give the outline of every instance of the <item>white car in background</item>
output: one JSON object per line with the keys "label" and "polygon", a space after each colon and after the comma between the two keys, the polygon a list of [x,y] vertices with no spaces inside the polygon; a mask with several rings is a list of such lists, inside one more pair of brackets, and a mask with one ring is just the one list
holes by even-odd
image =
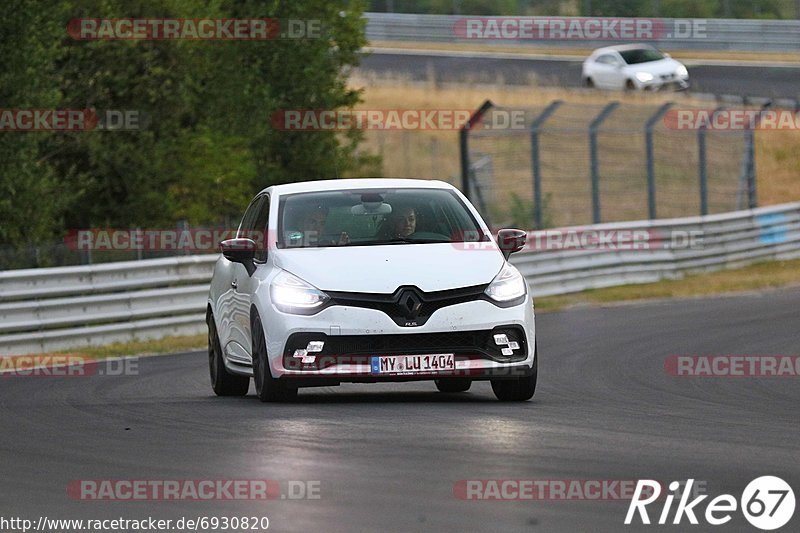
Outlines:
{"label": "white car in background", "polygon": [[635,44],[605,47],[596,50],[583,62],[582,77],[585,86],[616,90],[659,90],[664,88],[685,89],[689,87],[689,74],[686,66],[650,45]]}
{"label": "white car in background", "polygon": [[525,231],[501,229],[496,243],[478,212],[455,187],[440,181],[381,179],[351,179],[286,184],[269,187],[257,195],[246,210],[236,238],[221,242],[222,255],[214,267],[207,308],[210,378],[216,395],[247,395],[252,375],[258,397],[263,401],[291,400],[301,387],[337,385],[342,382],[379,382],[432,380],[441,392],[466,392],[474,380],[490,380],[495,396],[504,401],[528,401],[535,393],[538,363],[532,298],[525,278],[506,259],[525,245]]}

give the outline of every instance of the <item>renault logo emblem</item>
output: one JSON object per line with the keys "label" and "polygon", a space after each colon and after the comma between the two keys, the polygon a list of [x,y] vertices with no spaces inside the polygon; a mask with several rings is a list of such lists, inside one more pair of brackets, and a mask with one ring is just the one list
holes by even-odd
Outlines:
{"label": "renault logo emblem", "polygon": [[416,318],[419,314],[421,310],[423,302],[422,302],[421,298],[411,291],[404,291],[399,300],[399,305],[406,318],[411,319]]}

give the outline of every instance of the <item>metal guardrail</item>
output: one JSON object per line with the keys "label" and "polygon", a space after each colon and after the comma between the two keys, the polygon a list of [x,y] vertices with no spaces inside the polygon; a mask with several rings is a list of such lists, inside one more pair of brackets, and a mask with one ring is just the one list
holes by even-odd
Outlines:
{"label": "metal guardrail", "polygon": [[[521,252],[512,257],[512,261],[528,279],[535,296],[557,295],[592,289],[629,284],[646,283],[667,279],[678,279],[687,274],[742,267],[760,261],[800,258],[800,202],[722,214],[675,219],[601,224],[579,228],[583,230],[646,231],[657,238],[651,240],[647,249],[581,251],[573,250]],[[696,247],[684,246],[673,239],[677,236],[681,241],[692,232],[697,232],[701,240]]]}
{"label": "metal guardrail", "polygon": [[[208,285],[217,255],[202,255],[74,267],[6,271],[0,273],[0,355],[50,352],[74,347],[177,335],[199,334],[205,330],[204,316]],[[613,251],[523,251],[512,256],[512,261],[527,278],[535,296],[563,294],[587,289],[679,278],[684,274],[744,266],[761,260],[800,258],[800,202],[723,214],[679,219],[612,223],[581,227],[580,230],[643,230],[657,237],[646,249]],[[677,246],[676,235],[682,239],[691,232],[699,232],[703,244],[694,248]]]}
{"label": "metal guardrail", "polygon": [[175,335],[197,334],[204,332],[204,315],[209,282],[217,255],[213,254],[82,266],[0,271],[0,355],[49,352],[68,349],[76,346],[97,345]]}
{"label": "metal guardrail", "polygon": [[[681,25],[700,23],[703,29],[701,36],[690,38],[678,38],[674,37],[649,40],[652,45],[669,49],[754,51],[793,52],[800,51],[800,20],[710,19],[682,19]],[[569,39],[547,40],[495,40],[487,39],[478,41],[458,36],[454,28],[457,21],[467,18],[486,18],[455,15],[432,15],[381,13],[364,13],[367,20],[366,36],[369,41],[451,42],[476,42],[512,45],[547,47],[594,48],[626,42],[607,39],[599,40],[577,40]],[[675,26],[675,19],[659,19],[667,29]],[[567,21],[571,17],[557,17]]]}

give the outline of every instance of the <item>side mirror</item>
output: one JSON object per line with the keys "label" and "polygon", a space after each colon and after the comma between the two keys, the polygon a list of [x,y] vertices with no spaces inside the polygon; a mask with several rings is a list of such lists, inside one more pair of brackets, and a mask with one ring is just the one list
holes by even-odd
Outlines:
{"label": "side mirror", "polygon": [[220,242],[220,249],[224,257],[230,261],[244,265],[250,277],[255,271],[255,266],[254,261],[256,248],[256,244],[253,240],[244,238],[235,238]]}
{"label": "side mirror", "polygon": [[510,255],[523,249],[527,240],[527,234],[525,231],[517,229],[501,229],[498,233],[498,245],[505,258],[508,259]]}

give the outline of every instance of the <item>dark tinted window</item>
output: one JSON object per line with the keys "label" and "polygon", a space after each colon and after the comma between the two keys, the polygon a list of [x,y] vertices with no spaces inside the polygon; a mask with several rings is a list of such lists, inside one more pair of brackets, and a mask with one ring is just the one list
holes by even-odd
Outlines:
{"label": "dark tinted window", "polygon": [[238,238],[249,238],[256,242],[257,248],[255,259],[261,261],[266,260],[267,243],[266,234],[269,212],[269,197],[266,195],[260,195],[251,202],[244,215],[237,234]]}
{"label": "dark tinted window", "polygon": [[301,193],[286,196],[281,199],[279,208],[278,245],[282,247],[358,246],[389,244],[415,244],[474,241],[487,239],[477,222],[460,199],[452,191],[441,189],[425,189],[397,188],[393,189],[350,191],[332,191]]}
{"label": "dark tinted window", "polygon": [[253,229],[254,239],[259,246],[255,256],[256,261],[266,261],[267,251],[267,239],[266,239],[269,214],[270,201],[268,195],[264,195],[259,203]]}
{"label": "dark tinted window", "polygon": [[264,200],[264,195],[255,198],[250,204],[244,214],[238,230],[238,237],[246,237],[246,233],[251,231],[255,228],[256,220],[260,208]]}
{"label": "dark tinted window", "polygon": [[665,57],[661,52],[653,48],[643,48],[639,49],[635,49],[620,51],[620,54],[627,64],[636,64],[661,60]]}

